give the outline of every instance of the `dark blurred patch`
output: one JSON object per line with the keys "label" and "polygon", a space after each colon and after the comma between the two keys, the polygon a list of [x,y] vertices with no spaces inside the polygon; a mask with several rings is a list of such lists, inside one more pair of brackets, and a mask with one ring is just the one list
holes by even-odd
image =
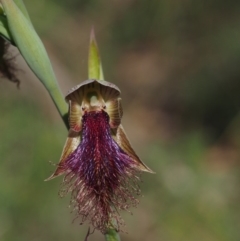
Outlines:
{"label": "dark blurred patch", "polygon": [[97,6],[98,6],[99,2],[100,1],[94,0],[90,0],[92,1],[86,0],[67,0],[69,1],[61,0],[54,0],[51,2],[55,2],[59,5],[60,5],[66,9],[71,12],[75,12],[79,11],[83,12],[91,10]]}
{"label": "dark blurred patch", "polygon": [[143,1],[130,1],[130,5],[129,3],[127,10],[123,12],[120,8],[114,18],[115,18],[112,23],[113,41],[117,44],[123,45],[130,44],[137,44],[142,43],[150,39],[157,37],[157,34],[163,31],[163,27],[160,26],[165,22],[161,21],[164,17],[163,10],[164,12],[164,5],[167,4],[165,1],[152,0],[147,2]]}
{"label": "dark blurred patch", "polygon": [[17,75],[17,69],[14,62],[15,57],[10,56],[8,52],[8,51],[10,44],[2,38],[0,36],[0,71],[1,77],[7,78],[9,80],[14,83],[16,83],[16,84],[19,89],[20,83],[20,82],[16,75]]}

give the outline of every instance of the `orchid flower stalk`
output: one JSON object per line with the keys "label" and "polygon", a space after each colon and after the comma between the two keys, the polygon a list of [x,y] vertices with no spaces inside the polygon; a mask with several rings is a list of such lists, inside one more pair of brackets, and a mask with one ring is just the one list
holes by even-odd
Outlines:
{"label": "orchid flower stalk", "polygon": [[138,185],[139,177],[139,173],[143,171],[152,172],[140,159],[134,151],[129,141],[121,124],[121,120],[123,115],[119,88],[115,85],[109,82],[102,80],[98,80],[103,74],[101,68],[101,63],[95,39],[93,33],[91,35],[89,57],[89,77],[95,78],[85,81],[71,89],[67,95],[66,100],[69,104],[69,134],[56,170],[47,180],[50,180],[60,175],[64,174],[63,187],[60,193],[63,196],[70,192],[71,194],[71,203],[78,216],[84,221],[88,221],[95,228],[106,234],[108,229],[113,228],[118,231],[123,223],[119,213],[120,210],[127,210],[131,206],[136,206],[138,203],[136,196],[141,193]]}

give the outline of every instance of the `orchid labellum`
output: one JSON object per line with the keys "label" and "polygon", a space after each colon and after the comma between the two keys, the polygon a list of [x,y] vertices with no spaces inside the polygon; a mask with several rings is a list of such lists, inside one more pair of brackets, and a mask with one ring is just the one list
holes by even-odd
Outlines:
{"label": "orchid labellum", "polygon": [[66,99],[69,104],[69,123],[70,127],[68,137],[62,153],[61,158],[56,170],[47,180],[49,180],[64,173],[63,188],[61,191],[61,196],[71,191],[71,204],[76,211],[78,216],[82,217],[82,222],[88,220],[94,227],[104,233],[109,228],[114,228],[118,230],[122,223],[121,217],[119,215],[119,210],[128,210],[129,207],[137,205],[138,201],[135,196],[140,193],[138,184],[140,171],[152,172],[139,158],[133,150],[121,124],[121,119],[123,114],[119,88],[115,85],[105,81],[91,80],[87,80],[75,87],[67,94]]}

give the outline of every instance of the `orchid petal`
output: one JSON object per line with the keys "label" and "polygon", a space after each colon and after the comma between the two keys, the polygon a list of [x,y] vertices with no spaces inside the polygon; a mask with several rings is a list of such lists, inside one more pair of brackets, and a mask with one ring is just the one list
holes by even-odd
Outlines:
{"label": "orchid petal", "polygon": [[116,135],[116,141],[118,144],[128,155],[134,159],[137,164],[138,162],[139,168],[140,166],[141,171],[152,173],[154,173],[153,171],[142,162],[133,149],[127,136],[122,125],[121,125],[117,128]]}
{"label": "orchid petal", "polygon": [[62,168],[62,165],[68,156],[76,149],[79,144],[81,139],[80,134],[70,130],[68,136],[68,137],[64,146],[60,160],[60,161],[56,170],[55,171],[49,178],[45,179],[45,181],[51,180],[52,179],[65,173],[65,169]]}

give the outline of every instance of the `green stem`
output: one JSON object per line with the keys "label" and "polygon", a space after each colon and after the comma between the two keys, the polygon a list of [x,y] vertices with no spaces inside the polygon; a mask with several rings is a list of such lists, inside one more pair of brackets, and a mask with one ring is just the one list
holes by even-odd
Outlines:
{"label": "green stem", "polygon": [[107,230],[107,231],[105,235],[105,240],[108,241],[119,241],[121,240],[119,235],[118,232],[117,233],[114,229],[111,229]]}
{"label": "green stem", "polygon": [[68,114],[66,102],[65,102],[61,92],[58,86],[54,87],[56,88],[48,89],[45,85],[45,87],[53,101],[60,115],[61,116],[64,123],[67,128],[68,129],[69,129],[68,116]]}

